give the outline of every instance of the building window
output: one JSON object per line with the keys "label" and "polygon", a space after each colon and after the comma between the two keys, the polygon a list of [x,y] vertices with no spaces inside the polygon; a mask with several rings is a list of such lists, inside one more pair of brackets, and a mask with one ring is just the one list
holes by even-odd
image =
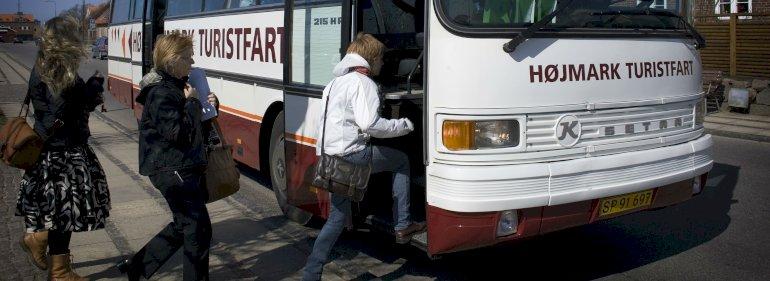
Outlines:
{"label": "building window", "polygon": [[[731,13],[751,13],[752,9],[752,0],[716,0],[715,10],[715,14],[722,14],[727,15]],[[752,18],[747,16],[738,17],[742,19],[747,19]],[[729,19],[729,17],[720,17],[720,19]]]}
{"label": "building window", "polygon": [[733,1],[733,10],[737,13],[750,13],[751,11],[751,0],[747,0],[739,1],[741,0],[737,1]]}

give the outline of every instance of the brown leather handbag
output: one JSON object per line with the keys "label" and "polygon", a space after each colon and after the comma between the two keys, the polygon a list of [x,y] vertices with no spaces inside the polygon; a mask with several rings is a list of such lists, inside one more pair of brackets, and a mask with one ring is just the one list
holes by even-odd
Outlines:
{"label": "brown leather handbag", "polygon": [[349,198],[352,202],[358,202],[362,201],[366,192],[371,170],[371,163],[363,164],[352,163],[339,156],[325,154],[324,148],[326,125],[326,120],[329,102],[328,96],[324,113],[323,128],[323,134],[321,140],[321,155],[316,166],[315,174],[312,182],[312,186],[323,189],[329,192]]}
{"label": "brown leather handbag", "polygon": [[[22,104],[22,108],[18,116],[10,119],[0,130],[0,156],[5,164],[14,167],[26,170],[34,167],[41,153],[44,143],[44,141],[26,121],[29,110],[30,97],[28,95]],[[25,104],[27,108],[25,112],[24,108]]]}
{"label": "brown leather handbag", "polygon": [[[239,181],[240,173],[232,156],[232,145],[226,144],[225,138],[220,134],[221,145],[210,146],[207,150],[207,159],[208,163],[205,174],[206,186],[208,195],[207,204],[227,197],[237,192],[240,188]],[[216,119],[212,119],[212,125],[218,134],[221,130]]]}

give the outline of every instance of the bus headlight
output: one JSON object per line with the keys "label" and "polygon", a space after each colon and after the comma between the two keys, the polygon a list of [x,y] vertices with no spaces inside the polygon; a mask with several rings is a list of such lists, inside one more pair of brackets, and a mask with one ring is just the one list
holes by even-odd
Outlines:
{"label": "bus headlight", "polygon": [[444,146],[448,149],[453,151],[464,150],[472,150],[511,147],[519,146],[519,122],[516,120],[494,120],[472,121],[462,121],[448,120],[443,122],[442,129],[442,138]]}
{"label": "bus headlight", "polygon": [[508,210],[501,212],[497,227],[496,236],[498,237],[510,235],[516,233],[517,229],[518,219],[516,210]]}
{"label": "bus headlight", "polygon": [[695,112],[694,123],[696,127],[701,126],[703,126],[704,121],[706,113],[705,101],[703,98],[698,100],[695,106]]}

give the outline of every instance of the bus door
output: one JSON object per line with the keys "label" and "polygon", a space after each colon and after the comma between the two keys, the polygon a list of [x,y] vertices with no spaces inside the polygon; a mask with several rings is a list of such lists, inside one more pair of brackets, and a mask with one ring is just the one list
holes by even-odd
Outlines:
{"label": "bus door", "polygon": [[[132,66],[133,71],[137,74],[141,74],[139,80],[152,69],[153,65],[152,59],[154,44],[157,36],[163,32],[163,25],[166,9],[166,4],[167,0],[136,0],[134,6],[136,17],[141,20],[141,24],[139,28],[141,38],[136,39],[141,43],[140,49],[141,53],[138,58],[140,61],[138,66]],[[142,113],[142,105],[135,102],[135,98],[139,95],[140,88],[134,87],[131,102],[135,117],[139,119]],[[141,9],[141,3],[144,3],[144,9]]]}
{"label": "bus door", "polygon": [[143,36],[142,41],[142,76],[148,73],[153,67],[153,62],[152,60],[154,44],[157,36],[163,33],[164,27],[164,20],[166,12],[166,4],[167,0],[146,0],[147,3],[142,20],[142,32]]}
{"label": "bus door", "polygon": [[317,122],[320,115],[322,90],[333,78],[332,69],[340,60],[343,52],[350,40],[351,12],[351,0],[326,1],[310,0],[288,0],[286,4],[285,27],[287,42],[284,47],[285,58],[284,67],[284,82],[285,154],[285,193],[288,204],[323,217],[327,217],[328,203],[328,194],[312,187],[308,184],[314,173],[313,165],[316,161],[315,148],[321,141],[317,139]]}
{"label": "bus door", "polygon": [[[423,134],[423,102],[425,90],[423,75],[425,68],[423,66],[425,29],[424,25],[425,1],[391,0],[357,0],[353,12],[354,34],[361,32],[370,34],[384,44],[383,64],[378,75],[371,77],[378,85],[380,97],[379,115],[385,118],[392,119],[407,118],[414,123],[414,131],[406,135],[394,138],[372,138],[369,144],[382,147],[388,147],[406,153],[410,163],[411,217],[419,221],[425,217],[425,165],[423,159],[424,148],[423,144],[426,139]],[[357,217],[363,218],[375,228],[385,231],[393,230],[392,195],[392,175],[388,173],[371,174],[366,198],[357,205],[356,213]]]}

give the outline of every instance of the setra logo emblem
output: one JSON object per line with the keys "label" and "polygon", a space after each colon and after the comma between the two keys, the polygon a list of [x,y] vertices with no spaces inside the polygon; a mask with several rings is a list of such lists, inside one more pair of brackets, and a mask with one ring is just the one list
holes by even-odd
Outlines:
{"label": "setra logo emblem", "polygon": [[564,147],[571,147],[575,145],[579,140],[581,136],[582,127],[577,117],[573,115],[562,115],[557,121],[555,128],[555,135],[559,144]]}

